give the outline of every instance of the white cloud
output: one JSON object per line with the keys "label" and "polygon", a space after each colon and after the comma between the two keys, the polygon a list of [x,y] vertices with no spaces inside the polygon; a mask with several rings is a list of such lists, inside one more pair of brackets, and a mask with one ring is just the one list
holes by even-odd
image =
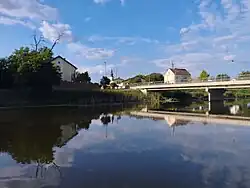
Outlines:
{"label": "white cloud", "polygon": [[[105,70],[105,66],[103,65],[96,65],[92,66],[83,66],[79,67],[79,72],[83,72],[87,71],[91,74],[105,75],[104,74]],[[106,69],[107,73],[106,71],[107,75],[110,71],[110,69],[114,68],[116,66],[113,64],[107,64]]]}
{"label": "white cloud", "polygon": [[227,36],[223,36],[214,38],[214,42],[223,42],[233,40],[237,37],[234,35],[225,35]]}
{"label": "white cloud", "polygon": [[89,47],[78,42],[79,43],[70,43],[68,44],[68,48],[69,50],[77,55],[79,55],[87,59],[93,60],[102,59],[110,58],[110,57],[114,56],[115,51],[113,50],[106,49],[102,48],[95,48]]}
{"label": "white cloud", "polygon": [[[105,4],[111,1],[112,0],[92,0],[95,2],[93,3],[100,4]],[[126,5],[125,4],[125,0],[119,0],[122,6]]]}
{"label": "white cloud", "polygon": [[189,32],[191,30],[188,28],[181,28],[180,33],[181,35]]}
{"label": "white cloud", "polygon": [[70,25],[66,24],[60,24],[62,23],[55,24],[51,24],[45,21],[43,21],[40,28],[39,29],[45,38],[52,42],[53,42],[61,35],[62,35],[60,41],[70,41],[74,38],[73,37]]}
{"label": "white cloud", "polygon": [[7,16],[18,18],[27,18],[33,20],[33,19],[46,20],[53,20],[57,19],[57,9],[41,3],[40,1],[36,0],[1,0],[0,3],[0,13]]}
{"label": "white cloud", "polygon": [[125,4],[125,0],[120,0],[122,6],[126,5]]}
{"label": "white cloud", "polygon": [[157,40],[148,38],[138,37],[119,37],[121,36],[116,37],[104,36],[93,35],[88,38],[88,41],[92,42],[109,41],[114,41],[120,44],[124,44],[133,45],[137,43],[142,43],[142,42],[144,43],[157,44],[161,43]]}
{"label": "white cloud", "polygon": [[193,71],[206,66],[213,70],[208,71],[215,71],[219,68],[221,68],[227,64],[224,64],[232,61],[230,60],[234,60],[238,67],[245,67],[248,60],[248,50],[250,47],[250,29],[249,25],[250,21],[250,0],[241,0],[237,1],[227,0],[220,0],[219,2],[208,0],[201,0],[197,7],[198,11],[197,13],[200,17],[200,21],[196,23],[192,22],[189,26],[184,26],[180,31],[180,42],[166,45],[166,57],[152,61],[159,67],[167,67],[171,66],[168,60],[173,60],[177,65],[185,68],[189,68]]}
{"label": "white cloud", "polygon": [[36,29],[37,25],[39,25],[42,20],[48,20],[53,21],[57,20],[58,16],[58,12],[57,9],[44,4],[39,0],[1,0],[0,3],[0,24],[9,25],[21,25],[27,27],[31,29]]}
{"label": "white cloud", "polygon": [[121,63],[117,65],[122,66],[129,64],[127,63],[132,63],[132,64],[142,61],[142,58],[134,57],[125,56],[121,57]]}
{"label": "white cloud", "polygon": [[104,4],[110,1],[111,0],[94,0],[94,3],[99,4]]}
{"label": "white cloud", "polygon": [[234,60],[236,56],[234,55],[226,55],[225,57],[224,55],[224,60],[229,61],[230,61]]}
{"label": "white cloud", "polygon": [[219,58],[207,53],[187,53],[185,54],[175,55],[165,59],[157,59],[152,61],[156,66],[164,68],[168,68],[171,67],[171,61],[175,60],[174,61],[177,65],[178,66],[188,68],[198,68],[202,66],[207,63],[214,61],[214,59]]}
{"label": "white cloud", "polygon": [[28,27],[32,29],[35,29],[35,25],[32,23],[27,21],[23,21],[15,18],[6,17],[2,16],[0,16],[0,24],[9,25],[18,25],[16,24],[21,25]]}

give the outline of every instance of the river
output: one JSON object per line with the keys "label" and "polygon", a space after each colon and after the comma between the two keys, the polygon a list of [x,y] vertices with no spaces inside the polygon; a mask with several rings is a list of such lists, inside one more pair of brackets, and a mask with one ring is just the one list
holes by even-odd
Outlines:
{"label": "river", "polygon": [[0,110],[0,188],[50,188],[54,187],[67,188],[80,188],[84,187],[93,188],[164,188],[168,187],[175,188],[215,188],[234,187],[245,188],[250,187],[250,165],[249,161],[250,151],[250,111],[247,100],[238,102],[225,103],[222,111],[218,115],[210,110],[207,104],[200,104],[194,103],[186,105],[166,105],[156,109],[143,106],[120,106],[91,108],[75,107],[33,108],[5,110]]}

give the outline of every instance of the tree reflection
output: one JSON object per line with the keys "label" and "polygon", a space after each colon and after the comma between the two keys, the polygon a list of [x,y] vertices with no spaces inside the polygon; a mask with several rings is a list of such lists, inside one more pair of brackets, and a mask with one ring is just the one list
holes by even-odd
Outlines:
{"label": "tree reflection", "polygon": [[111,121],[111,117],[109,115],[105,114],[103,114],[100,119],[104,126],[107,126]]}
{"label": "tree reflection", "polygon": [[86,109],[84,108],[69,108],[33,109],[6,111],[0,111],[0,151],[9,153],[17,163],[26,164],[37,164],[36,176],[38,176],[39,172],[45,172],[47,167],[53,167],[59,171],[59,166],[55,163],[53,147],[61,147],[67,143],[71,139],[78,134],[80,129],[88,130],[90,126],[92,119],[97,119],[104,110],[105,114],[101,119],[104,125],[107,125],[115,119],[107,115],[111,111],[117,112],[124,110],[120,107],[116,107],[113,109],[109,108],[107,109],[102,107],[97,109],[91,108]]}

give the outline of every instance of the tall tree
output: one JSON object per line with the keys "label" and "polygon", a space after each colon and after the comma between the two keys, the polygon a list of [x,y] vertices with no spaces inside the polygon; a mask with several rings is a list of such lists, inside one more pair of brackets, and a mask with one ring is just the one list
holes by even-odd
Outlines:
{"label": "tall tree", "polygon": [[109,78],[105,76],[103,76],[100,82],[100,85],[104,88],[106,88],[110,83],[111,82]]}
{"label": "tall tree", "polygon": [[200,73],[199,79],[202,81],[204,81],[208,80],[209,76],[208,72],[204,70]]}
{"label": "tall tree", "polygon": [[250,71],[243,71],[239,74],[238,79],[246,79],[244,80],[249,79],[250,79]]}
{"label": "tall tree", "polygon": [[52,85],[56,85],[60,83],[61,77],[61,75],[59,71],[59,68],[52,64],[51,61],[53,55],[52,51],[48,48],[46,47],[40,48],[36,51],[37,50],[31,50],[27,47],[23,47],[18,50],[15,50],[8,59],[10,62],[12,70],[14,70],[15,74],[14,75],[14,80],[15,84],[22,86],[27,86],[32,88],[41,89],[51,89]]}
{"label": "tall tree", "polygon": [[139,83],[145,81],[145,76],[140,74],[138,75],[137,75],[133,77],[126,80],[126,82],[131,83]]}
{"label": "tall tree", "polygon": [[75,80],[74,78],[74,82],[81,83],[90,83],[91,81],[91,79],[87,71],[83,73],[81,73],[77,72],[76,75]]}
{"label": "tall tree", "polygon": [[230,76],[226,74],[219,74],[216,76],[216,80],[221,81],[225,81],[230,80]]}
{"label": "tall tree", "polygon": [[158,73],[151,73],[153,74],[148,74],[150,75],[145,76],[145,79],[148,83],[149,81],[153,82],[157,82],[164,81],[164,76],[162,74]]}
{"label": "tall tree", "polygon": [[13,84],[13,80],[12,71],[10,65],[10,61],[8,59],[4,58],[3,58],[1,59],[0,60],[0,88],[11,88]]}

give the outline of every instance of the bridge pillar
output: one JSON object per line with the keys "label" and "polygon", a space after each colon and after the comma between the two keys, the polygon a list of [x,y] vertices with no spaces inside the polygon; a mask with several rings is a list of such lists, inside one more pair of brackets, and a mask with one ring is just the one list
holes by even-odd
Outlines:
{"label": "bridge pillar", "polygon": [[206,88],[206,92],[208,92],[208,100],[209,102],[216,101],[224,101],[224,95],[225,89],[212,89]]}
{"label": "bridge pillar", "polygon": [[227,113],[227,109],[228,110],[224,105],[224,95],[225,89],[208,89],[207,87],[206,91],[208,92],[208,100],[209,110],[209,114],[223,114]]}

